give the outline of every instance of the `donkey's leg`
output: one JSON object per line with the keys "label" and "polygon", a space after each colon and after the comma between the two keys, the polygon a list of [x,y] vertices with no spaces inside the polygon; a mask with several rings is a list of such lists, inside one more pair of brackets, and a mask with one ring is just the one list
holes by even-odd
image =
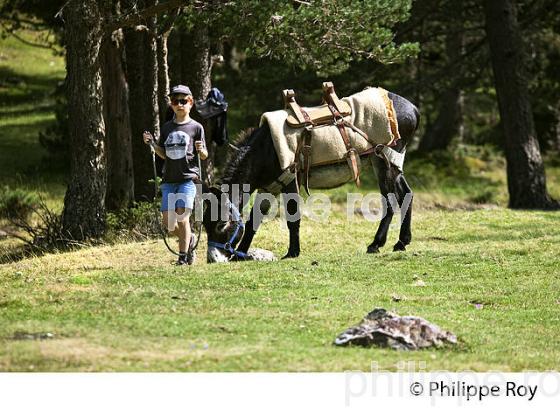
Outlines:
{"label": "donkey's leg", "polygon": [[[404,210],[404,217],[401,216],[401,225],[398,242],[394,246],[393,251],[404,251],[409,243],[410,244],[412,236],[411,231],[412,205],[413,197],[413,193],[403,174],[400,174],[397,178],[397,193],[399,205],[401,208],[401,214],[402,216]],[[406,209],[402,209],[404,205]]]}
{"label": "donkey's leg", "polygon": [[297,192],[297,187],[295,180],[286,186],[283,192],[283,199],[286,215],[287,224],[289,231],[289,248],[287,254],[281,259],[298,257],[300,253],[300,240],[299,233],[301,217],[299,202],[299,196]]}
{"label": "donkey's leg", "polygon": [[[256,203],[252,208],[250,214],[249,219],[245,225],[245,232],[241,241],[236,250],[246,253],[249,249],[253,239],[264,218],[268,213],[270,209],[271,205],[269,201],[265,199],[263,200],[258,200],[259,193],[257,193],[257,198]],[[259,212],[256,212],[255,206],[257,206],[258,203],[259,208]]]}
{"label": "donkey's leg", "polygon": [[372,243],[367,248],[367,253],[377,253],[381,247],[385,245],[389,228],[391,223],[394,212],[389,200],[388,194],[396,192],[395,183],[396,176],[392,168],[388,167],[384,161],[377,157],[372,157],[372,164],[375,169],[381,194],[386,199],[386,213],[380,222],[379,226]]}

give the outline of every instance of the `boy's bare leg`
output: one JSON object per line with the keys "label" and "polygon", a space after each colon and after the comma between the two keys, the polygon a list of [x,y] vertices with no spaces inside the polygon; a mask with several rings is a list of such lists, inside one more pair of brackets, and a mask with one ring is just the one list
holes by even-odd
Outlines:
{"label": "boy's bare leg", "polygon": [[191,237],[191,232],[189,218],[191,211],[184,208],[176,208],[176,216],[172,215],[170,220],[169,211],[163,211],[163,222],[170,234],[179,238],[179,251],[182,253],[186,253]]}
{"label": "boy's bare leg", "polygon": [[182,253],[187,253],[191,238],[191,232],[189,218],[191,211],[190,209],[178,208],[177,213],[179,217],[177,225],[178,225],[178,233],[177,235],[179,239],[179,251]]}
{"label": "boy's bare leg", "polygon": [[178,236],[179,231],[178,230],[177,222],[177,218],[172,215],[169,214],[169,211],[163,211],[162,214],[163,223],[170,235]]}
{"label": "boy's bare leg", "polygon": [[190,244],[191,233],[190,230],[190,224],[187,222],[180,222],[179,224],[178,222],[179,240],[179,251],[182,253],[187,253],[188,248],[188,244]]}

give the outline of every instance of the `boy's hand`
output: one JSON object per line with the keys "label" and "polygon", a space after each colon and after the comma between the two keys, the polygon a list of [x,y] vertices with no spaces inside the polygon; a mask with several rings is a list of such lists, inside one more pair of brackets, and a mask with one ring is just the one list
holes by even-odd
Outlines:
{"label": "boy's hand", "polygon": [[149,131],[144,131],[143,136],[144,143],[148,145],[153,145],[154,143],[154,139],[152,135]]}
{"label": "boy's hand", "polygon": [[204,160],[208,158],[208,153],[202,141],[195,141],[195,147],[199,155],[200,160]]}

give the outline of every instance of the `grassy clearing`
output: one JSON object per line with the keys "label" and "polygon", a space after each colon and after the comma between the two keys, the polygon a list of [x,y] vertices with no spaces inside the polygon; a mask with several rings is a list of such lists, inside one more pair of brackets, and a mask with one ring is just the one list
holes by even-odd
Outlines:
{"label": "grassy clearing", "polygon": [[[172,259],[159,241],[87,249],[77,252],[34,258],[0,267],[0,368],[4,370],[237,371],[339,371],[349,369],[369,369],[373,360],[383,368],[396,370],[400,361],[425,361],[429,370],[504,370],[509,371],[557,369],[560,365],[560,265],[557,255],[560,239],[557,214],[541,212],[517,212],[505,210],[423,211],[415,215],[415,242],[406,253],[391,253],[388,249],[376,256],[363,253],[375,226],[360,219],[349,222],[338,212],[328,225],[306,220],[302,229],[303,257],[276,263],[248,263],[228,265],[207,265],[200,261],[189,270],[169,265]],[[331,344],[335,336],[377,305],[402,313],[420,315],[459,335],[460,345],[449,349],[402,353],[382,349],[336,348]],[[256,245],[284,254],[288,232],[279,233],[278,221],[272,221],[258,235]],[[9,339],[17,332],[55,332],[55,339],[40,341],[17,341]],[[389,243],[396,241],[397,231],[392,229]],[[416,286],[417,278],[423,279],[427,286]],[[394,303],[393,294],[403,299]]]}
{"label": "grassy clearing", "polygon": [[[66,179],[59,167],[47,158],[47,152],[39,143],[39,133],[55,122],[53,93],[57,84],[64,79],[65,74],[64,59],[53,51],[29,46],[11,37],[0,39],[0,188],[18,189],[39,194],[51,208],[58,211],[62,209],[62,202],[66,185]],[[17,240],[0,238],[0,254],[11,252],[21,244]],[[21,35],[30,41],[37,41],[36,34],[24,31]],[[6,221],[0,218],[0,230],[11,230]]]}
{"label": "grassy clearing", "polygon": [[[0,184],[42,192],[50,199],[59,198],[64,192],[64,176],[51,171],[53,164],[45,164],[46,150],[39,144],[38,137],[39,133],[55,121],[53,110],[54,105],[53,92],[58,82],[63,80],[65,75],[64,61],[62,57],[54,55],[53,51],[28,46],[11,37],[0,40],[1,49],[0,54],[0,118]],[[32,33],[22,33],[29,40],[34,40]]]}
{"label": "grassy clearing", "polygon": [[[250,263],[226,265],[207,265],[201,260],[191,269],[175,268],[161,241],[121,244],[43,256],[0,265],[0,370],[17,371],[127,370],[212,371],[254,370],[269,371],[336,371],[350,369],[368,370],[374,360],[384,369],[397,370],[401,361],[424,361],[429,370],[557,370],[560,366],[560,285],[558,213],[516,212],[499,208],[507,203],[503,158],[498,155],[469,151],[469,147],[458,157],[411,158],[405,165],[409,181],[416,193],[413,243],[405,254],[389,252],[397,237],[396,225],[391,231],[387,248],[379,255],[364,254],[377,226],[358,215],[348,222],[340,205],[349,190],[366,194],[375,189],[373,174],[365,174],[362,188],[347,186],[328,192],[338,209],[326,225],[305,219],[302,228],[303,255],[299,259],[274,263]],[[51,91],[64,74],[63,60],[44,50],[30,48],[10,39],[1,39],[0,71],[6,80],[0,86],[0,184],[44,194],[52,208],[61,209],[65,187],[64,176],[40,164],[46,153],[38,144],[37,133],[54,121]],[[378,305],[401,313],[420,315],[459,335],[460,345],[450,349],[403,353],[380,349],[336,348],[331,345],[336,335]],[[277,220],[267,223],[257,236],[255,244],[283,256],[287,246],[287,231]],[[560,198],[560,167],[551,160],[547,172],[549,191]],[[29,341],[12,339],[17,332],[54,332],[53,340]],[[17,244],[0,238],[0,251],[11,250]],[[415,286],[419,277],[427,286]],[[201,241],[200,256],[206,252]]]}

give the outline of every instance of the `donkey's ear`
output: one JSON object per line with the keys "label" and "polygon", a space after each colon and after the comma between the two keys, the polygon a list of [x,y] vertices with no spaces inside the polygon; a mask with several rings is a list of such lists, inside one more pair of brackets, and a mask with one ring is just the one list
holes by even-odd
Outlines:
{"label": "donkey's ear", "polygon": [[216,185],[208,187],[208,192],[213,194],[219,197],[222,195],[222,191],[219,186],[214,186]]}
{"label": "donkey's ear", "polygon": [[221,190],[218,187],[214,186],[210,186],[204,182],[200,182],[201,189],[201,193],[203,194],[207,194],[209,193],[218,196],[221,194]]}
{"label": "donkey's ear", "polygon": [[209,187],[206,183],[202,182],[200,183],[201,187],[201,192],[202,194],[210,192],[210,188]]}

